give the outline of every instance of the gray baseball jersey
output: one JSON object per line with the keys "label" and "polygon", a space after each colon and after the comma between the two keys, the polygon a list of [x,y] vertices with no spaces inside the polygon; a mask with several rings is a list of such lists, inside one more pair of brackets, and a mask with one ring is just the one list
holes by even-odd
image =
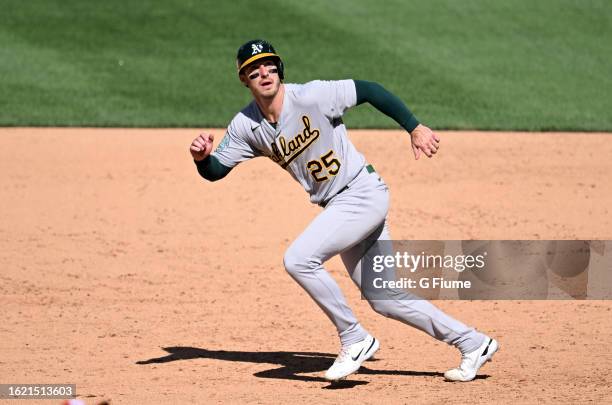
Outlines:
{"label": "gray baseball jersey", "polygon": [[365,164],[364,156],[357,151],[347,136],[346,129],[341,118],[347,109],[356,105],[356,92],[353,80],[314,81],[303,84],[285,84],[285,95],[279,122],[274,126],[263,117],[255,101],[253,101],[233,118],[223,139],[213,154],[223,166],[234,167],[239,163],[254,157],[267,156],[290,173],[293,178],[300,183],[309,194],[311,202],[318,204],[326,201],[335,195],[356,177]]}

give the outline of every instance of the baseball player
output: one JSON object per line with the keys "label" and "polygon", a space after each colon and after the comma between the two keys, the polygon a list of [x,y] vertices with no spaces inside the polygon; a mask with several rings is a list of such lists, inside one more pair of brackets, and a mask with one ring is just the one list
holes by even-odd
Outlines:
{"label": "baseball player", "polygon": [[[323,265],[329,259],[339,253],[353,281],[360,287],[360,261],[364,254],[364,246],[370,246],[378,240],[390,240],[386,219],[389,201],[387,185],[356,149],[348,138],[342,116],[347,109],[367,102],[394,120],[410,133],[413,152],[416,160],[423,154],[430,158],[439,151],[440,139],[429,128],[419,123],[402,101],[376,83],[358,80],[314,81],[303,84],[284,83],[284,65],[271,44],[263,40],[252,40],[241,46],[237,53],[237,67],[239,79],[251,92],[254,100],[233,117],[221,142],[213,153],[213,134],[203,134],[191,141],[190,150],[200,175],[211,182],[222,179],[239,163],[255,157],[266,156],[285,170],[304,187],[312,202],[324,208],[289,247],[284,256],[284,268],[327,315],[337,329],[341,344],[340,354],[324,375],[327,380],[336,381],[356,372],[364,361],[372,357],[379,347],[379,342],[358,321],[333,278],[328,274]],[[416,299],[372,299],[368,301],[376,312],[415,327],[435,338],[457,347],[462,355],[461,366],[445,372],[445,378],[452,381],[469,381],[474,379],[479,368],[492,357],[499,347],[495,340],[452,318],[426,300]]]}

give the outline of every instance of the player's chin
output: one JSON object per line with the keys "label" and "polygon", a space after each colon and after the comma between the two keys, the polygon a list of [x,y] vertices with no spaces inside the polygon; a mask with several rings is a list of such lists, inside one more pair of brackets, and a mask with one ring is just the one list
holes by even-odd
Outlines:
{"label": "player's chin", "polygon": [[269,86],[263,87],[259,89],[259,92],[261,96],[266,98],[273,97],[275,96],[279,89],[274,86],[275,85],[271,85]]}

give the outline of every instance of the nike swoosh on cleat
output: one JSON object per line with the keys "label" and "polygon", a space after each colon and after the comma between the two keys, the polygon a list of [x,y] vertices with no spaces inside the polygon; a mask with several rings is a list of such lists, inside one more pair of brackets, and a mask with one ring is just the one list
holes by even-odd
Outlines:
{"label": "nike swoosh on cleat", "polygon": [[492,339],[490,339],[487,346],[484,350],[482,354],[481,355],[481,356],[485,356],[488,352],[489,346],[491,345],[492,341]]}
{"label": "nike swoosh on cleat", "polygon": [[358,354],[354,357],[352,357],[353,362],[354,361],[358,361],[357,360],[363,351],[363,347]]}
{"label": "nike swoosh on cleat", "polygon": [[376,340],[374,337],[373,340],[371,344],[366,351],[367,354],[371,348],[372,348],[376,341]]}
{"label": "nike swoosh on cleat", "polygon": [[[351,357],[353,361],[357,361],[357,360],[363,351],[363,347],[358,354],[354,357],[351,356]],[[365,353],[367,354],[369,351],[373,346],[376,341],[376,340],[374,337],[373,340],[369,347],[367,349]]]}

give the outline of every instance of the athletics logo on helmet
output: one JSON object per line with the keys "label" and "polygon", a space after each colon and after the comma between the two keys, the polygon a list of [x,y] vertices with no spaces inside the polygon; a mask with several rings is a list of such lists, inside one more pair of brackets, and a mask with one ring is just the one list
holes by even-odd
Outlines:
{"label": "athletics logo on helmet", "polygon": [[269,58],[273,59],[278,68],[278,73],[281,80],[284,80],[284,68],[282,60],[276,53],[275,49],[269,42],[259,39],[246,42],[238,50],[236,59],[239,76],[247,66],[256,61],[263,58]]}

